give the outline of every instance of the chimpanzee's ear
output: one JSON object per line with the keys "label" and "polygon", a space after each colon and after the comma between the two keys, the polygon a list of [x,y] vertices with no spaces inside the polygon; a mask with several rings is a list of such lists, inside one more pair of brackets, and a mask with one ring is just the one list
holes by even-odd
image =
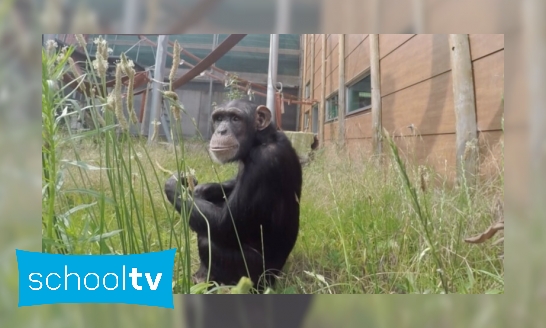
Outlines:
{"label": "chimpanzee's ear", "polygon": [[258,130],[262,130],[266,128],[271,122],[271,111],[265,106],[261,105],[257,107],[256,112],[256,118],[255,116],[256,122],[256,129]]}

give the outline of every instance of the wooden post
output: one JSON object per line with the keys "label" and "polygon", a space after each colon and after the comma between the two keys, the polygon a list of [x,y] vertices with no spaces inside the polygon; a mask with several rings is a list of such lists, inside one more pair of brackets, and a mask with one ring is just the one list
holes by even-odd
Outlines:
{"label": "wooden post", "polygon": [[[528,170],[527,174],[514,170],[509,179],[518,179],[524,182],[521,184],[530,187],[521,193],[531,191],[528,195],[529,205],[526,213],[531,214],[526,218],[543,221],[546,210],[546,168],[546,113],[545,109],[546,95],[544,88],[546,81],[546,65],[544,58],[546,51],[546,44],[542,41],[546,36],[546,22],[543,16],[546,9],[546,3],[538,0],[525,1],[523,14],[525,18],[523,28],[525,57],[523,57],[525,73],[526,92],[523,96],[528,104],[527,112],[523,107],[521,111],[513,110],[507,113],[508,122],[517,115],[528,116],[528,131],[512,133],[510,144],[526,148],[521,154],[527,157],[517,165]],[[513,94],[510,98],[514,99]]]}
{"label": "wooden post", "polygon": [[319,127],[319,145],[323,146],[324,138],[324,123],[326,94],[326,90],[325,86],[326,82],[326,34],[322,34],[322,42],[321,75],[321,101],[319,109],[319,117],[318,121]]}
{"label": "wooden post", "polygon": [[[305,87],[307,84],[307,78],[306,80],[307,72],[307,34],[303,34],[302,39],[303,37],[303,60],[299,62],[303,62],[303,67],[301,71],[301,75],[300,91],[301,99],[305,99]],[[303,114],[305,110],[306,105],[299,105],[300,110],[298,114],[299,125],[297,130],[299,131],[303,131]]]}
{"label": "wooden post", "polygon": [[345,102],[345,94],[346,96],[345,87],[345,35],[340,33],[339,38],[339,43],[338,47],[339,55],[339,63],[338,67],[339,75],[339,80],[338,103],[338,144],[343,147],[345,143],[345,113],[346,109]]}
{"label": "wooden post", "polygon": [[372,128],[373,138],[372,138],[374,154],[379,155],[382,153],[382,109],[380,85],[380,69],[379,46],[379,34],[369,34],[370,46],[370,61],[371,89],[372,105],[371,111],[372,115]]}
{"label": "wooden post", "polygon": [[[315,73],[315,52],[316,46],[315,48],[316,41],[315,34],[311,34],[312,39],[311,56],[311,65],[310,86],[310,97],[311,99],[315,99],[314,89],[315,89],[314,81]],[[313,126],[312,125],[312,106],[310,106],[309,110],[308,108],[309,114],[309,127]]]}
{"label": "wooden post", "polygon": [[473,185],[476,181],[478,153],[477,126],[473,77],[468,35],[466,34],[449,34],[449,40],[453,90],[454,107],[456,119],[456,143],[457,177],[459,184],[464,176],[468,185]]}

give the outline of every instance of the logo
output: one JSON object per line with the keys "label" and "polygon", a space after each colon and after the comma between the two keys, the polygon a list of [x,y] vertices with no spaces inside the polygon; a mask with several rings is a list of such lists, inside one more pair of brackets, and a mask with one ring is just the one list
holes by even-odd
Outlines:
{"label": "logo", "polygon": [[19,307],[60,303],[120,303],[170,308],[174,308],[172,288],[174,260],[176,249],[163,251],[131,255],[64,255],[16,250],[19,274]]}

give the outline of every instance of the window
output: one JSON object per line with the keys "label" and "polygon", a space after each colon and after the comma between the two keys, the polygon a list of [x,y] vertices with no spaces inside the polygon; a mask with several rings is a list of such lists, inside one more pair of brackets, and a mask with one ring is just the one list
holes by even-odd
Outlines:
{"label": "window", "polygon": [[305,84],[305,99],[309,99],[310,97],[310,82],[307,82],[306,86]]}
{"label": "window", "polygon": [[309,127],[309,111],[307,112],[305,112],[304,117],[304,131],[307,131]]}
{"label": "window", "polygon": [[349,113],[363,109],[367,109],[371,107],[371,82],[370,75],[368,75],[362,79],[354,84],[348,87],[347,94],[347,112]]}
{"label": "window", "polygon": [[330,121],[338,117],[338,94],[334,94],[336,95],[332,96],[326,100],[326,121]]}

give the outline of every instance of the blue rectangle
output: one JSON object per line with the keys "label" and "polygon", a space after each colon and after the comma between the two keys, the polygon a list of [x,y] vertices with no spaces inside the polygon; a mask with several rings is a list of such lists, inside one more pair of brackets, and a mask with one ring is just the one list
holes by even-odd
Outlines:
{"label": "blue rectangle", "polygon": [[163,251],[131,255],[64,255],[16,250],[19,273],[19,307],[26,306],[60,303],[119,303],[174,308],[172,288],[174,260],[176,249]]}

